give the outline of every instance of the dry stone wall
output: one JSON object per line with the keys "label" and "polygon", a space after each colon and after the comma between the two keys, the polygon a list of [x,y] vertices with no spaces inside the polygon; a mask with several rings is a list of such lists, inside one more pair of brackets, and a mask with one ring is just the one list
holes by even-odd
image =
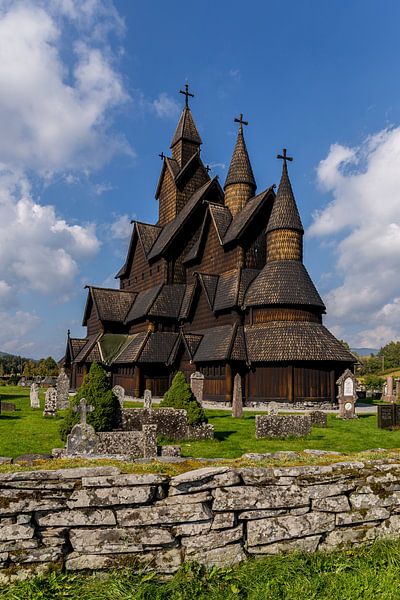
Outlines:
{"label": "dry stone wall", "polygon": [[296,549],[310,552],[369,542],[379,537],[400,537],[400,464],[388,461],[370,461],[317,466],[300,466],[280,468],[247,468],[231,469],[227,467],[204,468],[171,478],[160,474],[121,474],[117,467],[87,468],[0,474],[0,580],[4,581],[57,567],[72,571],[104,569],[117,566],[146,566],[162,573],[174,573],[184,561],[196,561],[208,565],[231,565],[255,555],[269,555]]}
{"label": "dry stone wall", "polygon": [[145,425],[157,425],[157,435],[161,435],[174,440],[193,439],[199,440],[206,439],[212,439],[214,436],[214,429],[211,424],[205,423],[189,426],[186,410],[163,407],[154,409],[150,408],[130,408],[122,410],[122,429],[125,431],[133,431],[140,430]]}

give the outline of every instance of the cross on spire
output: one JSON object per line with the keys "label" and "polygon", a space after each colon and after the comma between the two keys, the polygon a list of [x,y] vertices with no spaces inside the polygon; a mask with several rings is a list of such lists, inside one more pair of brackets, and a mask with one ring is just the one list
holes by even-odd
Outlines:
{"label": "cross on spire", "polygon": [[244,125],[248,126],[248,121],[243,120],[243,115],[244,114],[240,113],[239,118],[235,118],[234,121],[235,122],[240,123],[240,127],[242,127]]}
{"label": "cross on spire", "polygon": [[163,152],[161,152],[158,156],[162,159],[160,160],[164,160],[165,156]]}
{"label": "cross on spire", "polygon": [[83,399],[80,399],[79,406],[74,406],[74,412],[78,412],[80,415],[80,425],[86,425],[87,423],[87,413],[93,412],[94,410],[94,406],[90,405],[88,405],[85,398],[81,398]]}
{"label": "cross on spire", "polygon": [[207,164],[205,168],[207,172],[208,174],[211,170],[211,167],[208,165]]}
{"label": "cross on spire", "polygon": [[189,85],[187,82],[185,85],[185,91],[181,90],[178,92],[184,95],[185,95],[185,106],[188,107],[189,105],[188,98],[190,97],[194,98],[194,94],[190,93],[189,90]]}
{"label": "cross on spire", "polygon": [[293,157],[291,157],[287,156],[287,149],[285,148],[283,148],[283,152],[281,156],[281,154],[276,155],[278,159],[282,159],[284,161],[284,165],[286,168],[287,162],[288,161],[293,161]]}

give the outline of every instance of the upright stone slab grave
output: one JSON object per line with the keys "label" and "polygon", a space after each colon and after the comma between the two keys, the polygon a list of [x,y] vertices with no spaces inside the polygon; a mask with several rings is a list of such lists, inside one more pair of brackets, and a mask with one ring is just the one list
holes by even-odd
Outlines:
{"label": "upright stone slab grave", "polygon": [[57,392],[55,388],[49,387],[46,391],[45,398],[45,402],[43,414],[44,417],[57,417]]}
{"label": "upright stone slab grave", "polygon": [[393,384],[393,377],[391,376],[387,376],[386,379],[386,384],[384,390],[384,394],[382,398],[382,400],[387,401],[385,402],[395,403],[396,401],[396,397],[394,393]]}
{"label": "upright stone slab grave", "polygon": [[243,410],[242,387],[242,381],[241,377],[239,373],[236,373],[234,380],[233,394],[232,407],[232,418],[242,418],[243,414]]}
{"label": "upright stone slab grave", "polygon": [[125,395],[125,390],[122,386],[118,385],[115,385],[112,389],[112,391],[117,398],[119,402],[119,403],[122,410],[123,406]]}
{"label": "upright stone slab grave", "polygon": [[311,434],[311,419],[309,415],[256,415],[256,439],[269,438],[303,437]]}
{"label": "upright stone slab grave", "polygon": [[62,410],[69,408],[69,378],[63,367],[61,370],[57,378],[56,386],[57,396],[57,409]]}
{"label": "upright stone slab grave", "polygon": [[327,414],[322,411],[318,410],[313,410],[308,413],[311,419],[311,422],[312,426],[321,427],[327,427]]}
{"label": "upright stone slab grave", "polygon": [[31,408],[40,408],[39,391],[39,387],[37,383],[32,383],[30,387],[30,404]]}
{"label": "upright stone slab grave", "polygon": [[144,392],[144,409],[146,410],[150,410],[152,407],[152,394],[151,390],[147,389]]}
{"label": "upright stone slab grave", "polygon": [[193,393],[199,403],[202,404],[203,400],[204,379],[204,375],[201,372],[197,371],[191,374],[190,379],[190,386]]}
{"label": "upright stone slab grave", "polygon": [[80,417],[80,423],[74,426],[67,438],[67,453],[72,455],[75,454],[89,454],[93,452],[97,444],[97,436],[93,427],[87,423],[87,413],[93,412],[94,408],[92,405],[87,405],[85,398],[81,398],[78,406],[74,406],[73,411],[79,413]]}
{"label": "upright stone slab grave", "polygon": [[336,418],[349,419],[357,418],[355,411],[355,404],[357,399],[356,388],[357,379],[349,369],[346,370],[336,382],[339,387],[338,399],[339,403],[339,414]]}

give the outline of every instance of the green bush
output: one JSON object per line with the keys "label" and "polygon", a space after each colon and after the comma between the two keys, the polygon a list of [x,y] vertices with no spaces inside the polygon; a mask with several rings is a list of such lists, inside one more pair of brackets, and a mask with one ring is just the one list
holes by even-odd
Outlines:
{"label": "green bush", "polygon": [[194,395],[182,372],[178,371],[174,377],[170,388],[165,394],[163,399],[160,403],[160,407],[170,407],[178,409],[184,409],[187,411],[188,421],[189,425],[193,425],[207,421],[204,410]]}
{"label": "green bush", "polygon": [[74,407],[78,406],[81,399],[85,398],[88,404],[94,406],[94,411],[87,414],[87,422],[94,427],[95,431],[110,431],[118,425],[119,408],[119,404],[118,400],[112,392],[109,379],[104,369],[96,363],[93,363],[88,374],[84,378],[82,386],[78,389],[77,393],[71,402],[71,404],[60,427],[60,436],[65,441],[73,426],[78,423],[80,419],[79,412],[73,411]]}

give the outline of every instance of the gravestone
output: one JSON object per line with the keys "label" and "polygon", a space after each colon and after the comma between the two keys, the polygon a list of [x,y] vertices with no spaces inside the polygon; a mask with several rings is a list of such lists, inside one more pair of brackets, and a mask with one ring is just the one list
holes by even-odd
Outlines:
{"label": "gravestone", "polygon": [[123,408],[123,404],[125,396],[125,390],[122,386],[118,385],[115,385],[112,389],[112,391],[117,398],[119,402],[121,409]]}
{"label": "gravestone", "polygon": [[193,393],[200,405],[203,401],[204,377],[204,376],[201,372],[197,371],[192,373],[190,377],[190,386]]}
{"label": "gravestone", "polygon": [[69,378],[64,369],[65,368],[61,368],[60,372],[57,378],[56,384],[57,398],[57,409],[63,410],[69,408]]}
{"label": "gravestone", "polygon": [[147,389],[144,392],[144,409],[149,410],[152,408],[152,395],[151,390]]}
{"label": "gravestone", "polygon": [[268,415],[256,415],[256,439],[269,438],[302,437],[309,435],[311,432],[311,417],[308,415],[278,415],[269,413]]}
{"label": "gravestone", "polygon": [[378,405],[377,419],[379,428],[388,429],[400,426],[400,405],[396,404],[392,404],[388,405]]}
{"label": "gravestone", "polygon": [[32,383],[30,387],[30,404],[31,408],[40,408],[39,393],[39,387],[37,383]]}
{"label": "gravestone", "polygon": [[49,387],[46,391],[45,398],[45,402],[43,414],[44,417],[57,417],[57,392],[55,388]]}
{"label": "gravestone", "polygon": [[336,418],[348,419],[357,418],[355,411],[355,404],[357,399],[356,388],[357,380],[353,373],[348,368],[339,378],[336,383],[339,387],[338,399],[339,403],[339,414]]}
{"label": "gravestone", "polygon": [[386,383],[384,389],[384,394],[382,398],[382,400],[387,401],[385,402],[395,403],[396,401],[396,397],[394,393],[393,384],[393,377],[391,376],[387,376],[386,379]]}
{"label": "gravestone", "polygon": [[272,401],[268,403],[267,407],[267,411],[270,416],[274,416],[278,415],[279,411],[279,407],[277,402]]}
{"label": "gravestone", "polygon": [[232,407],[232,418],[242,418],[243,414],[243,410],[242,387],[242,381],[241,377],[239,373],[237,373],[234,378],[233,394]]}
{"label": "gravestone", "polygon": [[311,419],[311,422],[312,426],[321,427],[327,427],[327,414],[320,410],[313,410],[308,413]]}

